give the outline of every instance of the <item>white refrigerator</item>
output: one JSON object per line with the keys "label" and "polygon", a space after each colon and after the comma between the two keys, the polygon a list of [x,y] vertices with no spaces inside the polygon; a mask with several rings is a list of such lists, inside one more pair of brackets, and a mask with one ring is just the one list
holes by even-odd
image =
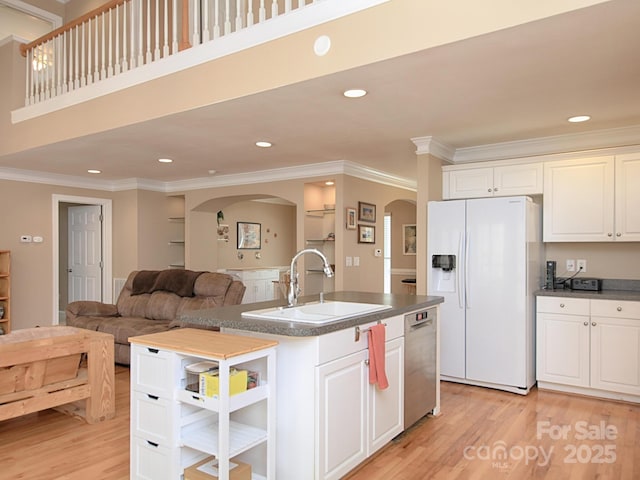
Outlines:
{"label": "white refrigerator", "polygon": [[526,395],[535,382],[535,324],[533,292],[540,287],[543,262],[540,207],[528,197],[504,197],[480,199],[428,202],[428,294],[442,296],[446,299],[441,307],[441,379],[495,388]]}

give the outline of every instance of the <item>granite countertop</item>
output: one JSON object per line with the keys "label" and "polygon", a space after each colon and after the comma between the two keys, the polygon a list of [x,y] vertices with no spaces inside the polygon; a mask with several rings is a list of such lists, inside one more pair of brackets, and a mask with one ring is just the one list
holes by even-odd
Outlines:
{"label": "granite countertop", "polygon": [[[181,320],[193,324],[281,335],[303,337],[321,335],[394,316],[438,305],[444,301],[444,297],[434,296],[372,293],[367,292],[333,292],[324,294],[324,300],[390,305],[392,308],[355,317],[319,325],[296,322],[272,321],[245,318],[241,316],[242,312],[286,305],[285,300],[279,300],[192,311],[182,315]],[[302,296],[298,303],[318,302],[320,295]]]}

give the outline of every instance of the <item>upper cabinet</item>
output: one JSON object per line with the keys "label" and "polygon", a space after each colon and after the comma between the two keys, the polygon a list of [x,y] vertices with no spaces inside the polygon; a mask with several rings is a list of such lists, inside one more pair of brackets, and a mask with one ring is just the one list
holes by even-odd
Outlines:
{"label": "upper cabinet", "polygon": [[637,207],[640,203],[640,193],[632,187],[640,183],[640,154],[614,156],[606,156],[583,159],[549,162],[544,165],[544,242],[597,242],[620,241],[640,241],[640,211]]}
{"label": "upper cabinet", "polygon": [[477,168],[470,168],[459,166],[443,167],[443,199],[457,199],[520,195],[534,195],[543,193],[543,168],[541,163],[532,163],[528,164],[516,164]]}

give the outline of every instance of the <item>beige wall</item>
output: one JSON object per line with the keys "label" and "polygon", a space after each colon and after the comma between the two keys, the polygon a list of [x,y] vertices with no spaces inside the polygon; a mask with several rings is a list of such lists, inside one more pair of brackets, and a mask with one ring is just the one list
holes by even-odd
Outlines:
{"label": "beige wall", "polygon": [[585,259],[587,263],[587,272],[579,276],[612,279],[629,279],[640,280],[640,242],[613,242],[609,243],[546,243],[546,259],[557,261],[557,275],[566,277],[574,274],[565,272],[566,259]]}
{"label": "beige wall", "polygon": [[[406,278],[415,278],[416,262],[416,255],[405,255],[403,245],[403,226],[409,224],[416,224],[416,203],[403,200],[398,200],[392,202],[385,207],[385,212],[391,213],[391,266],[392,272],[391,293],[409,293],[409,288],[400,282]],[[394,270],[406,270],[407,272],[393,274]],[[416,247],[417,243],[422,240],[416,240]]]}
{"label": "beige wall", "polygon": [[[415,192],[373,183],[353,177],[345,176],[344,182],[340,183],[341,190],[337,190],[336,198],[342,200],[342,205],[336,215],[336,223],[338,231],[342,233],[344,240],[336,245],[336,269],[344,269],[344,276],[337,276],[336,283],[336,290],[352,290],[368,292],[383,292],[383,257],[374,257],[374,249],[383,249],[383,227],[385,206],[397,200],[406,200],[415,202],[416,196]],[[345,207],[352,207],[357,209],[359,201],[376,205],[376,223],[358,222],[362,224],[375,226],[375,244],[358,244],[357,230],[346,230],[343,213]],[[360,257],[360,267],[347,267],[343,265],[345,256]]]}

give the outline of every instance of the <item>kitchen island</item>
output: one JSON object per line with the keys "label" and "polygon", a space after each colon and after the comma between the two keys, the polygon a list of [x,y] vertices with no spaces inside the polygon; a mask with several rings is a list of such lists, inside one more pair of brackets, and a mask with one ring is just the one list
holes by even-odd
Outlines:
{"label": "kitchen island", "polygon": [[[241,313],[284,305],[282,300],[190,312],[181,318],[189,324],[220,327],[223,332],[278,341],[276,395],[277,412],[276,425],[276,467],[278,480],[321,479],[339,479],[365,460],[404,430],[404,315],[429,308],[438,309],[443,297],[352,292],[334,292],[323,295],[326,302],[349,302],[385,305],[390,308],[317,325],[297,322],[249,319],[243,317]],[[369,383],[368,329],[379,323],[386,324],[385,361],[389,388],[383,389]],[[299,304],[319,302],[319,295],[300,298]],[[436,376],[436,403],[435,414],[439,409],[439,376]],[[240,461],[253,462],[252,458],[239,458]],[[436,373],[440,356],[436,355]]]}

